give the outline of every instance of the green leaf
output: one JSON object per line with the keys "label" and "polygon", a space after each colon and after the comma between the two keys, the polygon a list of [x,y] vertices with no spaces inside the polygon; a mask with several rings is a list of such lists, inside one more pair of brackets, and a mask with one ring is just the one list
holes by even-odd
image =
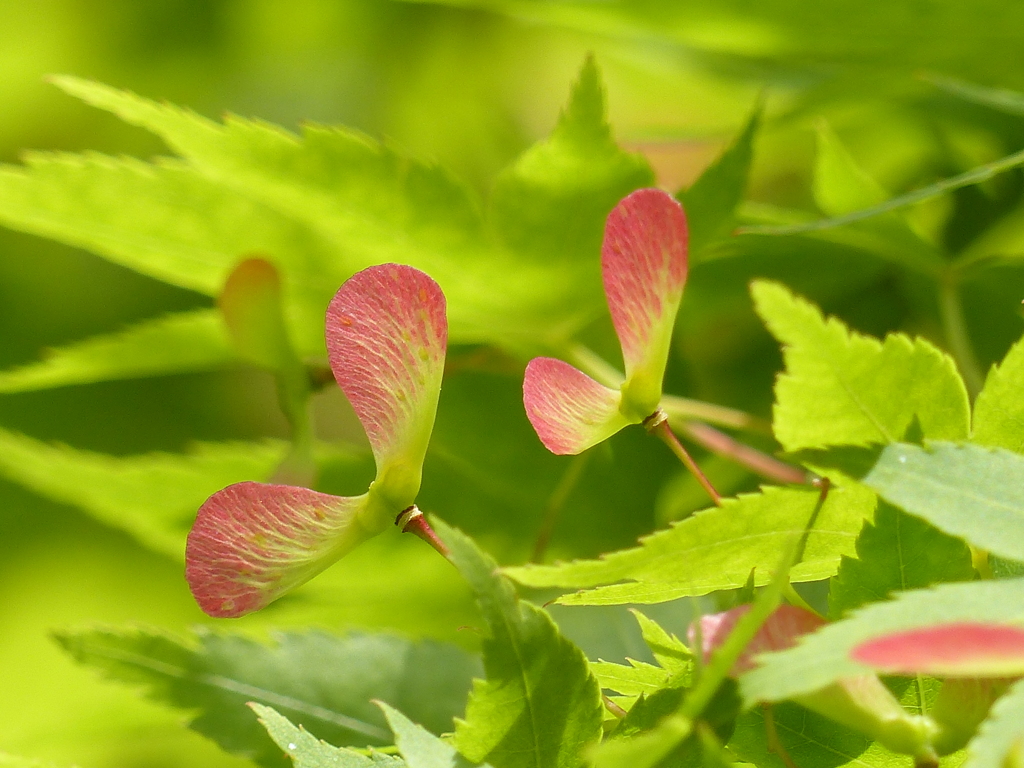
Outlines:
{"label": "green leaf", "polygon": [[759,103],[736,139],[701,175],[687,190],[677,195],[687,214],[689,234],[690,264],[700,261],[702,252],[719,239],[730,235],[736,221],[736,209],[742,200],[747,184],[753,156],[753,144],[761,124],[763,106]]}
{"label": "green leaf", "polygon": [[517,599],[510,581],[497,573],[497,565],[465,535],[437,521],[437,532],[451,549],[450,558],[474,591],[488,627],[482,643],[486,680],[475,680],[464,720],[457,720],[455,742],[458,751],[474,762],[489,762],[497,768],[573,768],[583,763],[583,750],[601,737],[602,707],[599,688],[582,652],[560,634],[547,612]]}
{"label": "green leaf", "polygon": [[42,496],[80,508],[107,525],[126,531],[148,547],[178,559],[183,557],[185,536],[197,510],[209,495],[234,482],[269,477],[286,453],[286,446],[281,442],[198,444],[187,454],[154,453],[127,457],[118,457],[46,443],[0,428],[0,475],[29,488]]}
{"label": "green leaf", "polygon": [[[723,506],[699,512],[665,530],[642,539],[640,547],[608,554],[598,560],[576,561],[548,566],[528,566],[505,569],[510,576],[524,585],[539,587],[589,587],[612,584],[590,591],[562,596],[558,602],[565,604],[585,604],[656,603],[687,596],[743,587],[754,569],[756,585],[768,584],[782,552],[791,540],[805,529],[819,494],[814,489],[769,487],[759,494],[744,495],[723,501]],[[874,505],[873,495],[855,487],[834,488],[810,531],[802,561],[791,570],[793,581],[813,581],[830,577],[836,572],[842,555],[853,555],[856,536]]]}
{"label": "green leaf", "polygon": [[933,442],[923,447],[907,444],[895,444],[884,449],[877,463],[862,481],[885,499],[912,514],[923,518],[941,530],[1003,557],[1019,561],[1024,559],[1024,456],[1001,449],[989,449],[978,446]]}
{"label": "green leaf", "polygon": [[223,367],[235,359],[220,312],[202,309],[145,321],[120,332],[92,338],[45,352],[43,360],[0,372],[0,393],[15,393],[99,382],[209,370]]}
{"label": "green leaf", "polygon": [[395,742],[409,768],[467,768],[472,764],[463,757],[451,746],[420,726],[415,724],[400,712],[382,702],[378,702],[395,737]]}
{"label": "green leaf", "polygon": [[668,633],[656,622],[635,609],[631,611],[639,623],[643,639],[650,649],[657,662],[665,669],[676,675],[682,676],[688,673],[692,666],[693,654],[691,650],[673,634]]}
{"label": "green leaf", "polygon": [[350,749],[336,747],[316,738],[302,727],[298,727],[271,707],[255,703],[250,703],[251,709],[257,714],[259,721],[278,747],[292,759],[295,768],[401,768],[406,764],[398,758],[377,753],[367,756]]}
{"label": "green leaf", "polygon": [[115,680],[144,686],[149,697],[177,708],[200,712],[189,726],[219,743],[227,751],[248,757],[265,766],[283,765],[282,757],[243,706],[251,701],[274,706],[295,722],[305,726],[335,744],[366,746],[392,743],[384,718],[370,700],[383,699],[403,708],[438,732],[450,730],[454,715],[461,712],[472,676],[479,670],[476,660],[454,646],[425,641],[416,643],[390,636],[355,633],[340,637],[319,631],[278,634],[272,647],[238,636],[203,633],[189,643],[159,632],[137,629],[101,629],[59,633],[56,640],[78,661],[96,667]]}
{"label": "green leaf", "polygon": [[990,370],[984,385],[975,402],[972,441],[981,445],[1004,448],[1024,454],[1024,339],[1020,339],[1009,351],[1001,363]]}
{"label": "green leaf", "polygon": [[902,437],[916,415],[926,439],[966,440],[969,430],[969,405],[967,392],[952,359],[921,338],[912,340],[901,334],[888,335],[883,342],[852,332],[836,318],[825,319],[817,308],[775,283],[755,282],[751,288],[758,314],[763,318],[774,336],[782,343],[786,372],[777,379],[774,427],[777,438],[787,451],[829,446],[895,442]]}
{"label": "green leaf", "polygon": [[0,752],[0,768],[55,768],[54,764],[45,761],[28,758],[2,752]]}
{"label": "green leaf", "polygon": [[872,604],[854,611],[847,619],[828,625],[808,636],[795,648],[761,656],[761,666],[741,677],[741,689],[748,704],[760,701],[778,701],[816,691],[842,678],[871,673],[871,669],[852,660],[849,655],[853,648],[868,640],[901,631],[949,623],[968,622],[1024,625],[1024,578],[996,581],[946,584],[928,589],[900,593],[891,601]]}
{"label": "green leaf", "polygon": [[921,588],[940,582],[969,581],[975,578],[970,549],[962,540],[948,536],[922,520],[905,513],[882,501],[876,509],[874,523],[865,525],[856,542],[857,558],[843,558],[838,573],[830,584],[829,611],[835,619],[864,604],[884,600],[893,592]]}
{"label": "green leaf", "polygon": [[991,88],[954,78],[943,77],[929,74],[924,76],[925,80],[945,91],[964,100],[992,108],[1011,115],[1024,116],[1024,95],[1017,91],[999,88]]}
{"label": "green leaf", "polygon": [[828,215],[836,216],[882,203],[888,196],[879,184],[860,168],[832,130],[823,123],[817,131],[817,154],[812,188],[817,206]]}
{"label": "green leaf", "polygon": [[[778,739],[794,764],[806,768],[835,768],[850,765],[866,768],[904,768],[908,763],[907,757],[893,753],[864,736],[823,716],[791,703],[781,703],[771,708]],[[760,768],[787,768],[789,764],[785,763],[776,752],[772,751],[767,736],[764,709],[756,707],[740,715],[728,747],[742,761],[752,763]]]}
{"label": "green leaf", "polygon": [[996,766],[1019,766],[1024,758],[1024,681],[1018,681],[995,703],[987,720],[983,722],[977,734],[967,747],[967,759],[964,764],[964,768],[990,768]]}
{"label": "green leaf", "polygon": [[606,116],[605,94],[598,69],[592,57],[587,57],[556,128],[548,139],[530,148],[498,177],[491,201],[493,226],[504,243],[523,256],[532,259],[582,262],[589,288],[599,287],[599,256],[605,218],[618,201],[634,189],[654,184],[653,172],[642,155],[624,152],[615,144]]}
{"label": "green leaf", "polygon": [[650,694],[657,690],[668,687],[676,676],[669,670],[632,659],[627,659],[629,666],[603,661],[590,662],[590,668],[597,680],[601,689],[610,690],[625,696],[636,696],[640,694]]}
{"label": "green leaf", "polygon": [[[591,66],[552,139],[527,152],[494,195],[495,231],[513,233],[509,249],[497,247],[487,236],[478,205],[465,186],[438,167],[416,161],[355,131],[306,125],[300,138],[276,126],[230,116],[221,125],[184,110],[91,82],[65,77],[54,80],[62,89],[156,133],[188,161],[152,165],[107,159],[67,159],[48,169],[7,169],[11,181],[0,194],[0,222],[78,245],[161,279],[215,295],[231,267],[244,255],[265,254],[284,274],[286,315],[301,355],[322,354],[322,311],[336,288],[352,273],[373,264],[392,261],[411,265],[430,273],[446,292],[452,341],[499,341],[514,346],[537,335],[560,337],[601,307],[596,256],[605,214],[621,196],[653,178],[644,160],[617,149],[603,119],[603,96]],[[593,286],[580,279],[585,271],[594,273]],[[593,263],[577,264],[583,255],[594,256]],[[518,209],[511,222],[504,215]]]}

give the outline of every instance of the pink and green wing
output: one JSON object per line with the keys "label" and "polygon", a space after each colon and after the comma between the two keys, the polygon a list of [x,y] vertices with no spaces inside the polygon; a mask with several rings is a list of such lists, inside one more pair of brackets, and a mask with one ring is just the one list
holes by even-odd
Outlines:
{"label": "pink and green wing", "polygon": [[688,232],[686,218],[681,205],[667,192],[652,188],[635,191],[622,200],[608,216],[602,248],[602,272],[605,291],[615,329],[622,347],[627,380],[623,387],[624,411],[633,412],[637,422],[655,411],[660,402],[662,382],[669,352],[671,337],[688,270]]}
{"label": "pink and green wing", "polygon": [[364,540],[377,533],[361,527],[360,517],[370,501],[366,495],[352,498],[334,496],[293,486],[243,482],[228,487],[214,494],[201,507],[187,540],[186,553],[186,579],[197,602],[206,613],[215,617],[238,617],[262,608],[288,591],[309,580]]}
{"label": "pink and green wing", "polygon": [[884,673],[902,675],[926,674],[938,677],[979,678],[996,678],[1024,676],[1024,628],[1016,626],[978,623],[952,623],[895,633],[870,640],[855,647],[851,652],[851,658]]}
{"label": "pink and green wing", "polygon": [[[795,645],[799,637],[814,631],[826,623],[823,619],[811,612],[799,607],[782,604],[770,615],[736,661],[730,673],[733,678],[757,666],[756,657],[762,653],[787,649]],[[725,642],[737,623],[750,609],[751,605],[742,605],[725,612],[703,616],[700,620],[702,651],[705,662],[709,661],[712,653]],[[690,643],[696,640],[696,629],[690,628]]]}
{"label": "pink and green wing", "polygon": [[339,290],[327,309],[326,334],[330,363],[336,379],[351,403],[366,432],[377,463],[377,490],[400,508],[412,504],[419,487],[420,472],[434,421],[445,361],[447,330],[444,295],[435,281],[421,271],[407,266],[387,264],[362,270],[347,281]]}
{"label": "pink and green wing", "polygon": [[524,404],[529,419],[543,444],[552,452],[559,455],[577,454],[613,435],[629,423],[619,411],[620,393],[602,385],[567,363],[553,358],[536,358],[528,364],[524,379]]}

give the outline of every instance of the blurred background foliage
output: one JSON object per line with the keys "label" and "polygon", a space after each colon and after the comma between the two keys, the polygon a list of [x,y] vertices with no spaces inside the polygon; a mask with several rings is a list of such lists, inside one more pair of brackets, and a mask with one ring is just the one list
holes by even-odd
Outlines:
{"label": "blurred background foliage", "polygon": [[[741,129],[759,97],[767,104],[743,212],[750,221],[774,221],[793,209],[812,219],[831,213],[815,190],[816,136],[833,137],[888,195],[914,189],[1024,147],[1024,118],[936,86],[933,77],[957,78],[987,86],[1024,89],[1024,6],[995,0],[898,2],[687,0],[402,3],[379,0],[109,0],[0,1],[0,160],[16,164],[25,148],[150,156],[168,152],[155,137],[68,97],[42,79],[53,72],[79,75],[192,108],[211,118],[230,112],[296,128],[305,120],[350,126],[449,168],[485,200],[499,171],[553,129],[584,56],[593,51],[607,88],[610,121],[620,145],[645,154],[663,187],[687,188]],[[83,767],[241,764],[181,725],[183,718],[77,667],[47,637],[51,629],[86,622],[146,622],[177,631],[204,620],[185,588],[179,559],[149,550],[115,528],[0,478],[0,750]],[[422,506],[467,529],[507,563],[527,559],[567,470],[582,476],[561,505],[548,557],[594,556],[704,505],[705,501],[660,448],[634,429],[617,437],[577,469],[545,453],[530,431],[518,401],[522,359],[493,349],[455,348],[425,478]],[[746,410],[768,419],[778,352],[751,312],[745,285],[756,275],[780,278],[860,330],[877,335],[896,329],[924,335],[946,349],[954,343],[933,280],[886,252],[840,236],[747,236],[730,241],[694,266],[683,305],[666,391]],[[0,395],[0,426],[41,439],[114,455],[183,450],[195,442],[287,436],[269,375],[250,368],[224,370]],[[176,311],[213,306],[210,298],[147,278],[75,248],[0,228],[0,369],[31,363],[48,349]],[[257,634],[272,626],[382,627],[474,645],[457,627],[474,621],[464,586],[417,543],[386,536],[351,555],[309,589],[240,625]],[[947,260],[965,252],[985,265],[961,280],[967,336],[983,371],[1021,334],[1020,170],[910,208],[905,217],[918,237]],[[600,613],[604,629],[583,614],[564,614],[565,627],[594,656],[644,655],[620,613]],[[328,389],[316,405],[322,435],[359,440],[344,399]],[[339,459],[322,481],[336,491],[357,486],[370,469],[357,454]],[[717,459],[708,470],[730,493],[755,487],[757,480]],[[617,353],[606,318],[584,328],[581,337],[614,362]]]}

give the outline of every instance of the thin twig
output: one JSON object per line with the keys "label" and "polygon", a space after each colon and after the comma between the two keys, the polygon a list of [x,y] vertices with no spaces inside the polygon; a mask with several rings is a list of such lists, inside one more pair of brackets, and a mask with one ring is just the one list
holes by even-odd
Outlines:
{"label": "thin twig", "polygon": [[660,408],[643,422],[648,432],[662,440],[673,452],[694,476],[711,498],[716,506],[721,506],[722,502],[720,495],[669,427],[668,418]]}
{"label": "thin twig", "polygon": [[785,484],[806,484],[809,480],[808,473],[802,469],[782,462],[699,421],[687,420],[676,423],[677,428],[692,440],[708,450],[732,460],[742,465],[769,480]]}

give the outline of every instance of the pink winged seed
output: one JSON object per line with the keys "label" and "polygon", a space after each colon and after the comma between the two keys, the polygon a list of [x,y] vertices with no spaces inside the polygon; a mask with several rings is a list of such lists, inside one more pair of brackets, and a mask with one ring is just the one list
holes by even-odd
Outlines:
{"label": "pink winged seed", "polygon": [[524,403],[528,418],[545,447],[553,453],[560,455],[577,454],[606,438],[626,424],[617,411],[621,393],[603,386],[566,362],[552,358],[534,358],[526,367],[523,386]]}
{"label": "pink winged seed", "polygon": [[338,497],[298,487],[242,481],[217,492],[204,503],[188,536],[186,551],[186,579],[197,602],[206,613],[215,617],[238,617],[264,607],[282,594],[311,578],[361,541],[363,532],[355,520],[367,497]]}
{"label": "pink winged seed", "polygon": [[[811,612],[799,607],[782,604],[771,614],[734,664],[730,675],[735,677],[756,667],[755,656],[765,652],[783,650],[793,646],[802,635],[812,632],[826,623],[823,619]],[[708,661],[713,651],[723,644],[737,623],[750,609],[751,605],[742,605],[728,611],[701,617],[700,624],[704,661]],[[691,626],[689,638],[692,644],[695,640],[696,630]]]}
{"label": "pink winged seed", "polygon": [[623,350],[627,377],[644,363],[651,339],[662,322],[673,323],[687,275],[688,232],[685,214],[677,201],[664,191],[652,188],[635,191],[622,200],[608,216],[602,248],[602,275],[612,320]]}
{"label": "pink winged seed", "polygon": [[941,677],[1007,677],[1024,675],[1024,628],[1014,626],[976,623],[952,623],[890,634],[859,644],[849,653],[852,659],[882,672],[908,675],[921,673]]}
{"label": "pink winged seed", "polygon": [[384,264],[361,271],[348,280],[337,293],[328,308],[326,334],[330,363],[336,379],[355,410],[366,432],[379,467],[403,448],[411,432],[432,426],[443,371],[447,340],[445,297],[436,282],[419,270],[404,265]]}

